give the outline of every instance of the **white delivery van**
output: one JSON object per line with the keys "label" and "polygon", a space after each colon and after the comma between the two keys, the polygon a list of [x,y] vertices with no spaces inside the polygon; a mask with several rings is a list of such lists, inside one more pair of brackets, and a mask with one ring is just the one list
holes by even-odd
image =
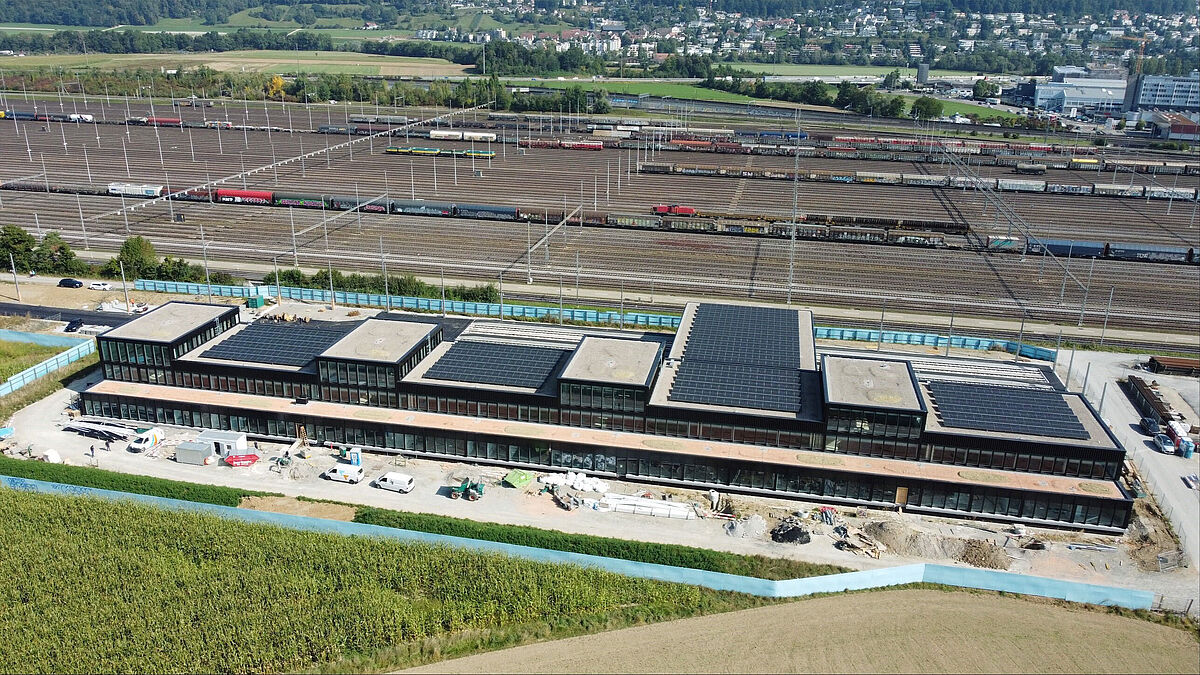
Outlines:
{"label": "white delivery van", "polygon": [[343,464],[339,464],[332,467],[323,474],[329,480],[354,484],[358,483],[364,478],[365,472],[362,466],[358,466]]}
{"label": "white delivery van", "polygon": [[130,452],[139,453],[152,449],[162,443],[165,438],[165,431],[155,426],[137,434],[129,444],[128,449]]}
{"label": "white delivery van", "polygon": [[415,481],[414,477],[403,473],[395,472],[388,472],[376,478],[374,485],[379,488],[407,494],[415,487]]}

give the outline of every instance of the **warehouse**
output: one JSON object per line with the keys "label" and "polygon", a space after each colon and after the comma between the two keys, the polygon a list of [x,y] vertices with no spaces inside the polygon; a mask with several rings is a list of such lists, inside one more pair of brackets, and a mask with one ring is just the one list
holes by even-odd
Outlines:
{"label": "warehouse", "polygon": [[[291,439],[303,432],[311,439],[423,456],[538,468],[559,467],[660,483],[948,514],[1114,531],[1127,525],[1131,502],[1114,482],[1125,453],[1081,397],[1058,390],[1041,369],[983,362],[928,359],[897,360],[846,354],[816,356],[809,311],[705,303],[688,305],[676,335],[387,313],[352,321],[235,323],[237,309],[172,302],[98,338],[105,378],[81,395],[86,415],[239,431],[261,438]],[[995,413],[1025,410],[1021,417]]]}

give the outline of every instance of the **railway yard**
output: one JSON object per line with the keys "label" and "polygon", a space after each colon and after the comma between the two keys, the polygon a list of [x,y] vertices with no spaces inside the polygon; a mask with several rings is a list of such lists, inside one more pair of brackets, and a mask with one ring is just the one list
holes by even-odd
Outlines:
{"label": "railway yard", "polygon": [[[1200,330],[1200,266],[1189,264],[1117,259],[1105,253],[1043,255],[1025,250],[987,250],[992,239],[1115,243],[1187,251],[1200,247],[1195,198],[1171,200],[1074,194],[987,192],[966,188],[810,180],[799,181],[645,171],[660,165],[720,166],[747,169],[868,172],[892,175],[959,176],[962,166],[932,162],[706,153],[656,148],[606,148],[596,151],[516,146],[515,140],[552,137],[544,127],[496,130],[497,142],[439,139],[411,135],[360,137],[311,133],[322,125],[348,125],[358,112],[343,105],[253,109],[220,104],[215,108],[169,112],[184,119],[230,119],[230,124],[275,127],[261,130],[20,121],[0,123],[0,183],[21,188],[0,190],[0,215],[32,232],[58,230],[84,257],[107,258],[130,233],[148,237],[162,254],[252,264],[377,271],[384,256],[389,271],[504,282],[507,297],[519,297],[526,281],[698,297],[784,301],[820,307],[903,310],[1159,331],[1195,336]],[[108,193],[112,183],[176,192],[233,177],[214,188],[317,196],[314,208],[278,208],[250,203],[166,200],[148,203]],[[483,204],[516,210],[517,220],[336,211],[319,205],[330,194],[354,196],[361,204],[410,199],[450,205]],[[1037,180],[1067,185],[1111,184],[1196,189],[1200,176],[1051,168]],[[656,205],[682,205],[684,213],[669,230],[581,226],[577,219],[552,232],[563,213],[581,209],[585,225],[612,224],[614,215],[652,217]],[[100,123],[152,111],[94,100],[69,102],[64,111],[90,114]],[[833,222],[842,240],[798,238],[792,254],[793,186],[800,223]],[[870,244],[872,233],[888,228],[938,234],[917,246]],[[735,236],[694,232],[713,217],[768,236]],[[475,151],[476,157],[389,155],[387,146]],[[1010,166],[991,166],[960,157],[979,178],[1021,179]],[[1027,222],[1030,230],[1012,227],[996,206],[995,199]],[[307,157],[244,176],[239,174],[307,153]],[[486,119],[486,111],[464,114],[467,122]],[[589,138],[569,131],[553,137]]]}

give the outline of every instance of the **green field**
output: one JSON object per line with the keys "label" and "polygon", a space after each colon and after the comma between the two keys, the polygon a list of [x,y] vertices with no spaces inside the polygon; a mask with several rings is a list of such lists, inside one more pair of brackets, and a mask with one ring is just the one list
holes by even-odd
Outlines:
{"label": "green field", "polygon": [[8,59],[2,62],[6,70],[34,69],[43,67],[113,69],[198,67],[204,65],[223,71],[280,72],[292,72],[296,71],[398,76],[428,76],[435,77],[463,75],[468,67],[452,63],[443,59],[411,57],[398,57],[352,52],[330,51],[324,52],[275,50],[243,50],[211,53],[144,54],[53,54],[28,56]]}
{"label": "green field", "polygon": [[[994,117],[1003,118],[1021,118],[1019,115],[1002,110],[963,101],[948,101],[940,99],[943,104],[943,114],[949,116],[960,114],[965,116],[976,115],[982,118]],[[910,105],[919,96],[911,95],[903,95]]]}
{"label": "green field", "polygon": [[0,381],[6,380],[7,378],[67,349],[67,347],[45,346],[32,343],[0,340]]}
{"label": "green field", "polygon": [[[799,64],[775,64],[744,62],[723,62],[719,65],[728,65],[734,68],[770,75],[805,77],[835,77],[839,76],[856,77],[882,77],[895,70],[899,70],[901,79],[916,80],[917,72],[915,68],[903,68],[879,66],[831,65]],[[935,78],[968,76],[974,74],[960,71],[930,70],[930,76]]]}
{"label": "green field", "polygon": [[563,89],[573,86],[582,86],[585,90],[603,89],[612,94],[638,94],[642,93],[654,96],[727,102],[751,102],[755,100],[750,97],[718,90],[712,90],[689,84],[650,81],[644,82],[598,80],[582,79],[577,80],[535,79],[509,79],[506,83],[512,86],[531,86]]}
{"label": "green field", "polygon": [[233,521],[195,513],[165,511],[134,503],[0,491],[0,572],[6,581],[0,588],[0,672],[292,672],[309,669],[356,672],[387,670],[487,649],[770,603],[760,599],[688,586],[625,577],[589,568],[535,563],[491,554],[385,540],[304,532]]}

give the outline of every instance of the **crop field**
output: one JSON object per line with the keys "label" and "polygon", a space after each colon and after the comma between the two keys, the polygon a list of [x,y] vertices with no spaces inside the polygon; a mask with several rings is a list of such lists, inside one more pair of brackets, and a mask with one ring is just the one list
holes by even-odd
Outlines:
{"label": "crop field", "polygon": [[72,54],[28,56],[4,60],[5,70],[30,69],[44,67],[112,69],[196,67],[203,65],[222,71],[288,72],[303,71],[371,75],[452,76],[464,74],[468,67],[437,58],[397,57],[349,52],[295,52],[283,50],[246,50],[210,53],[156,54]]}
{"label": "crop field", "polygon": [[31,343],[0,340],[0,381],[1,381],[66,349],[66,347],[46,346]]}
{"label": "crop field", "polygon": [[0,672],[290,672],[307,669],[360,672],[395,668],[478,651],[620,627],[768,604],[758,599],[682,585],[635,579],[579,567],[533,563],[500,556],[391,541],[302,532],[233,522],[202,514],[162,511],[144,505],[0,490],[0,573],[7,581],[0,589]]}
{"label": "crop field", "polygon": [[513,672],[516,663],[521,673],[585,672],[647,672],[670,673],[719,672],[921,672],[944,673],[993,672],[1114,672],[1195,673],[1198,647],[1195,636],[1183,630],[1136,619],[1044,601],[968,592],[935,590],[895,590],[821,598],[531,645],[421,667],[408,672]]}

